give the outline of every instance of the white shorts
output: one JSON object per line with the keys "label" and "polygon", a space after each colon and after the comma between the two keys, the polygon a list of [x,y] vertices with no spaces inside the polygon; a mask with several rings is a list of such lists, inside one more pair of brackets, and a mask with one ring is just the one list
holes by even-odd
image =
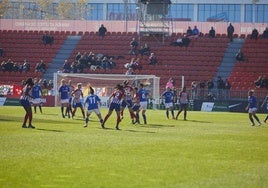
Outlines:
{"label": "white shorts", "polygon": [[147,110],[147,103],[149,102],[145,101],[141,101],[143,102],[140,102],[140,109],[143,110]]}
{"label": "white shorts", "polygon": [[41,103],[42,103],[41,98],[34,98],[36,99],[32,99],[31,102],[32,104],[37,105]]}
{"label": "white shorts", "polygon": [[69,99],[61,99],[61,104],[68,104],[69,103]]}
{"label": "white shorts", "polygon": [[173,107],[173,103],[171,102],[169,103],[165,103],[165,108],[169,108]]}
{"label": "white shorts", "polygon": [[250,108],[248,109],[248,113],[253,113],[257,111],[257,108],[255,106],[254,108]]}
{"label": "white shorts", "polygon": [[87,110],[87,114],[91,114],[93,112],[98,115],[99,113],[100,115],[100,110],[98,109],[90,109],[92,110]]}

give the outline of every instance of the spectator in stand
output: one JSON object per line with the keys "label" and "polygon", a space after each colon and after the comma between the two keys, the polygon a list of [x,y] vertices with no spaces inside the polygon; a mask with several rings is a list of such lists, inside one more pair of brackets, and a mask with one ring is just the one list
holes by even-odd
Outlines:
{"label": "spectator in stand", "polygon": [[224,97],[228,99],[230,98],[230,92],[231,84],[227,78],[226,79],[224,85]]}
{"label": "spectator in stand", "polygon": [[268,27],[265,27],[267,28],[263,31],[262,38],[267,39],[268,37]]}
{"label": "spectator in stand", "polygon": [[224,82],[221,77],[222,76],[218,76],[217,84],[218,94],[218,98],[221,98],[222,96],[222,91],[224,88]]}
{"label": "spectator in stand", "polygon": [[208,91],[208,96],[210,93],[211,95],[214,87],[214,82],[211,78],[210,81],[209,79],[207,83]]}
{"label": "spectator in stand", "polygon": [[199,85],[200,89],[200,98],[203,99],[205,94],[206,81],[200,81]]}
{"label": "spectator in stand", "polygon": [[233,37],[234,29],[233,24],[232,26],[231,22],[227,28],[227,35],[230,40],[231,43],[233,41]]}
{"label": "spectator in stand", "polygon": [[196,81],[192,81],[191,86],[191,98],[192,100],[196,98],[197,90],[197,82]]}
{"label": "spectator in stand", "polygon": [[4,61],[2,61],[1,64],[1,71],[5,72],[5,66],[6,62]]}
{"label": "spectator in stand", "polygon": [[214,38],[216,34],[215,31],[215,30],[212,26],[209,32],[209,38]]}
{"label": "spectator in stand", "polygon": [[240,48],[238,52],[236,55],[236,60],[240,62],[245,60],[244,54],[241,50]]}
{"label": "spectator in stand", "polygon": [[82,55],[81,52],[78,52],[75,56],[75,62],[78,62]]}
{"label": "spectator in stand", "polygon": [[16,64],[18,63],[14,63],[13,66],[12,72],[13,70],[13,72],[17,72],[19,69],[18,65]]}
{"label": "spectator in stand", "polygon": [[188,47],[190,43],[190,41],[189,37],[186,37],[188,36],[184,34],[182,38],[178,38],[174,43],[173,41],[170,45],[174,46],[178,46],[183,47],[183,46]]}
{"label": "spectator in stand", "polygon": [[188,28],[186,32],[186,36],[189,37],[193,35],[193,32],[190,26],[188,26]]}
{"label": "spectator in stand", "polygon": [[10,59],[9,58],[5,65],[5,70],[10,72],[13,71],[14,62]]}
{"label": "spectator in stand", "polygon": [[25,58],[23,65],[23,72],[29,72],[30,70],[30,64]]}
{"label": "spectator in stand", "polygon": [[71,64],[71,73],[77,73],[77,62],[73,61]]}
{"label": "spectator in stand", "polygon": [[154,65],[158,63],[156,62],[158,62],[155,54],[153,53],[151,53],[149,57],[149,63],[150,65]]}
{"label": "spectator in stand", "polygon": [[192,36],[195,38],[199,37],[200,33],[198,28],[196,27],[198,26],[194,26],[194,29],[192,31]]}
{"label": "spectator in stand", "polygon": [[104,38],[106,34],[107,30],[105,26],[104,28],[104,26],[102,23],[98,31],[100,37]]}
{"label": "spectator in stand", "polygon": [[49,35],[46,33],[45,33],[42,38],[42,43],[45,45],[50,44],[51,46],[54,42],[54,37]]}
{"label": "spectator in stand", "polygon": [[36,72],[40,72],[45,73],[46,71],[46,64],[42,61],[44,60],[40,60],[40,63],[37,63],[36,66],[35,70]]}
{"label": "spectator in stand", "polygon": [[130,43],[130,48],[131,48],[129,53],[132,55],[137,55],[137,48],[139,44],[138,43],[135,38],[132,38],[131,42]]}
{"label": "spectator in stand", "polygon": [[150,56],[149,55],[151,54],[150,49],[150,48],[147,44],[146,42],[142,48],[141,46],[140,52],[141,56],[146,55]]}
{"label": "spectator in stand", "polygon": [[257,29],[255,27],[252,31],[251,37],[249,38],[257,40],[259,35],[259,33]]}
{"label": "spectator in stand", "polygon": [[70,62],[67,61],[69,60],[65,60],[63,66],[63,73],[70,73],[71,71],[71,67]]}
{"label": "spectator in stand", "polygon": [[113,69],[116,65],[115,61],[114,63],[112,56],[110,59],[109,57],[108,63],[108,67],[106,68],[110,69]]}
{"label": "spectator in stand", "polygon": [[24,64],[20,63],[18,65],[18,71],[21,72],[23,71],[23,65]]}
{"label": "spectator in stand", "polygon": [[135,73],[133,69],[134,68],[129,67],[125,74],[126,75],[134,75]]}
{"label": "spectator in stand", "polygon": [[261,82],[261,86],[259,87],[264,88],[268,88],[268,78],[266,78],[265,74],[262,78]]}

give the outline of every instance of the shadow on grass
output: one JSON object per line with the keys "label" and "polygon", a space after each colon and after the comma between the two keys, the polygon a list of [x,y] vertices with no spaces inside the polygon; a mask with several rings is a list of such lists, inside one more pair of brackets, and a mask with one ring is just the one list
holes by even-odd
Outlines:
{"label": "shadow on grass", "polygon": [[34,130],[42,131],[55,132],[65,132],[61,130],[49,129],[45,129],[37,128]]}
{"label": "shadow on grass", "polygon": [[100,127],[99,129],[111,131],[126,131],[130,132],[143,133],[155,133],[157,132],[147,131],[139,130],[125,129],[124,128],[122,129],[120,128],[119,130],[115,128],[105,127],[104,129]]}
{"label": "shadow on grass", "polygon": [[153,124],[142,124],[144,125],[140,125],[140,127],[153,128],[158,128],[171,127],[176,127],[173,125],[167,125]]}
{"label": "shadow on grass", "polygon": [[[189,122],[198,123],[213,123],[209,121],[205,121],[195,120],[186,120],[186,122],[189,121]],[[183,119],[182,121],[184,121]]]}

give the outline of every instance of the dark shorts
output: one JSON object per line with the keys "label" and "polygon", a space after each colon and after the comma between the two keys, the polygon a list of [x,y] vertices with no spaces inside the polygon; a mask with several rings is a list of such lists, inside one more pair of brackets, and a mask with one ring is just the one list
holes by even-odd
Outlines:
{"label": "dark shorts", "polygon": [[124,99],[121,105],[122,107],[126,107],[126,105],[129,109],[130,108],[133,106],[132,100],[127,100],[126,102]]}
{"label": "dark shorts", "polygon": [[114,111],[112,110],[119,111],[120,111],[120,104],[115,103],[111,103],[109,109],[109,111]]}
{"label": "dark shorts", "polygon": [[133,112],[134,111],[138,111],[140,109],[140,105],[138,105],[134,104],[132,107]]}
{"label": "dark shorts", "polygon": [[22,106],[27,107],[31,106],[30,102],[27,100],[21,99],[20,102]]}

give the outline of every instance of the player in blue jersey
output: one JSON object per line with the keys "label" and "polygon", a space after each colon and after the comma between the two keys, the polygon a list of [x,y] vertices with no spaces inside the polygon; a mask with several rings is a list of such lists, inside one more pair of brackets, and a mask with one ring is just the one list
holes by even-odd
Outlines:
{"label": "player in blue jersey", "polygon": [[93,111],[96,115],[97,115],[99,119],[101,124],[103,123],[103,121],[99,108],[100,104],[101,106],[101,101],[99,97],[98,96],[94,94],[94,90],[91,86],[90,89],[90,95],[87,96],[84,103],[84,108],[85,108],[87,112],[86,113],[85,123],[84,127],[87,127],[88,125],[89,117]]}
{"label": "player in blue jersey", "polygon": [[[263,108],[266,102],[266,110],[268,113],[268,95],[267,95],[264,100],[262,104],[262,106]],[[268,119],[268,115],[267,115],[264,121],[264,123],[266,123]]]}
{"label": "player in blue jersey", "polygon": [[[32,110],[30,102],[30,99],[34,98],[31,95],[31,91],[34,84],[33,80],[32,78],[28,78],[22,90],[22,93],[20,98],[20,102],[24,109],[26,113],[24,117],[24,119],[22,127],[23,128],[35,128],[32,124]],[[28,127],[26,125],[27,121],[29,121],[28,123]]]}
{"label": "player in blue jersey", "polygon": [[73,117],[73,111],[72,106],[73,108],[73,103],[74,99],[73,101],[73,96],[72,94],[74,90],[74,86],[72,84],[72,80],[69,80],[67,86],[68,84],[69,90],[70,88],[69,95],[69,102],[68,107],[67,107],[65,112],[65,116],[69,116],[67,117],[70,118],[70,114],[72,114]]}
{"label": "player in blue jersey", "polygon": [[169,111],[171,111],[172,118],[175,119],[174,114],[174,109],[173,105],[174,101],[173,102],[174,98],[174,94],[170,87],[167,87],[165,92],[162,94],[162,98],[164,101],[165,106],[166,110],[166,116],[169,120]]}
{"label": "player in blue jersey", "polygon": [[261,123],[259,119],[256,114],[257,110],[257,100],[255,96],[254,95],[254,90],[250,90],[248,93],[248,104],[246,108],[247,111],[248,109],[249,117],[249,118],[252,124],[252,126],[256,126],[255,125],[254,121],[253,116],[257,122],[260,127]]}
{"label": "player in blue jersey", "polygon": [[32,88],[32,95],[34,98],[35,99],[31,100],[32,105],[33,103],[34,109],[34,113],[36,113],[36,107],[38,106],[41,113],[42,113],[42,107],[41,96],[43,95],[42,93],[42,89],[40,85],[39,84],[37,79],[34,79],[34,86]]}
{"label": "player in blue jersey", "polygon": [[66,109],[67,114],[69,114],[69,99],[70,87],[66,84],[66,80],[64,79],[61,80],[61,85],[58,91],[59,92],[59,96],[61,105],[61,109],[62,117],[65,118],[64,111],[64,106]]}
{"label": "player in blue jersey", "polygon": [[[138,91],[140,98],[140,110],[142,111],[142,115],[144,123],[145,124],[147,124],[147,119],[145,113],[147,109],[148,102],[148,98],[149,94],[147,90],[144,88],[144,84],[142,83],[141,82],[140,87]],[[139,118],[139,114],[137,112],[137,114]]]}

